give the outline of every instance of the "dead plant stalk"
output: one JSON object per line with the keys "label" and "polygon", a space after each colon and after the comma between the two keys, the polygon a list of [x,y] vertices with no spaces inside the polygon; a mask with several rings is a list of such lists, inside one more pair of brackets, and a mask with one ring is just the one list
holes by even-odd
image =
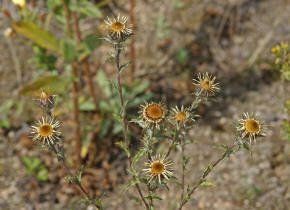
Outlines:
{"label": "dead plant stalk", "polygon": [[[74,80],[73,83],[73,99],[74,119],[76,127],[75,128],[75,146],[76,166],[79,167],[80,167],[81,163],[81,146],[82,146],[80,134],[80,123],[79,116],[78,97],[78,85],[76,80]],[[64,8],[66,16],[67,34],[68,36],[72,36],[71,17],[71,13],[67,4],[65,0],[64,1]],[[75,78],[77,78],[77,64],[75,60],[74,59],[71,63],[72,72],[72,76]]]}

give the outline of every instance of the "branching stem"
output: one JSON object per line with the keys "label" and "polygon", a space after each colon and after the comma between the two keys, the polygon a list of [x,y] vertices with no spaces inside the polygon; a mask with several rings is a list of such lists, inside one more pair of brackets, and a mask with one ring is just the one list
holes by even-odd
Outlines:
{"label": "branching stem", "polygon": [[[129,143],[127,135],[127,129],[128,127],[126,117],[126,108],[124,102],[121,84],[121,78],[120,59],[121,47],[122,47],[120,43],[119,43],[115,45],[116,57],[115,55],[116,69],[117,79],[116,77],[117,83],[117,88],[120,99],[121,108],[122,118],[122,123],[124,140],[127,147],[129,147]],[[146,201],[144,196],[138,183],[135,185],[139,195],[147,210],[150,210],[150,208],[147,202]],[[132,159],[133,158],[129,157],[129,161],[130,167],[131,169],[132,163]],[[137,180],[136,176],[133,176],[134,179]]]}
{"label": "branching stem", "polygon": [[[58,161],[60,161],[65,169],[67,173],[70,177],[75,177],[69,167],[68,167],[64,157],[61,157],[57,154],[59,154],[62,146],[57,145],[57,147],[58,149],[55,148],[55,145],[51,145],[51,148],[52,150],[56,155],[58,159]],[[79,188],[88,200],[93,201],[92,197],[91,199],[90,197],[86,190],[84,189],[81,183],[76,179],[74,179],[72,183],[78,186]],[[93,202],[92,203],[97,209],[101,209],[101,207],[97,205]]]}
{"label": "branching stem", "polygon": [[236,144],[235,142],[232,146],[228,147],[228,148],[219,159],[216,160],[211,167],[210,170],[206,170],[203,174],[200,179],[196,184],[190,191],[186,196],[186,198],[183,198],[183,199],[180,204],[179,210],[182,210],[183,206],[189,201],[191,196],[200,186],[211,171],[213,171],[214,168],[227,157],[228,157],[231,151],[235,148]]}

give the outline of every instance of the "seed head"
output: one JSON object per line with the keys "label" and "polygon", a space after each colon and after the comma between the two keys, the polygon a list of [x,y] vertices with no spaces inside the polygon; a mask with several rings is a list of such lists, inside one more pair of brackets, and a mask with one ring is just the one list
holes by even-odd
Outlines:
{"label": "seed head", "polygon": [[203,93],[207,96],[211,96],[213,95],[220,90],[219,85],[219,83],[214,83],[216,78],[213,76],[208,74],[208,72],[201,74],[199,72],[198,77],[198,79],[193,79],[193,84],[198,88],[199,92],[198,94],[202,94]]}
{"label": "seed head", "polygon": [[160,128],[160,125],[163,120],[164,120],[166,112],[166,108],[164,106],[161,102],[158,103],[152,102],[148,104],[146,101],[145,105],[141,105],[141,110],[139,111],[140,115],[140,118],[143,120],[146,127],[153,127]]}
{"label": "seed head", "polygon": [[180,109],[177,105],[176,107],[173,107],[170,112],[170,116],[169,118],[173,125],[174,124],[180,124],[185,125],[190,122],[195,122],[194,117],[191,112],[190,112],[188,108],[184,108],[182,105]]}
{"label": "seed head", "polygon": [[241,118],[238,122],[237,131],[241,133],[241,137],[244,138],[246,138],[247,137],[250,141],[251,144],[252,140],[256,141],[256,136],[265,136],[264,130],[265,128],[264,122],[261,121],[257,115],[258,114],[253,115],[255,114],[244,113],[242,119]]}
{"label": "seed head", "polygon": [[42,120],[37,122],[36,126],[32,126],[31,133],[33,136],[33,140],[37,140],[42,141],[42,143],[47,145],[52,144],[54,144],[56,140],[57,141],[61,139],[60,138],[61,133],[57,131],[57,129],[60,125],[58,121],[54,121],[54,119],[49,120],[43,117],[42,116]]}
{"label": "seed head", "polygon": [[108,30],[108,34],[112,40],[120,42],[124,41],[132,35],[132,28],[131,30],[132,25],[127,23],[128,18],[124,16],[120,17],[120,15],[119,14],[117,18],[113,17],[111,20],[108,16],[107,20],[105,20],[106,25],[107,23]]}
{"label": "seed head", "polygon": [[145,166],[146,168],[142,170],[148,175],[149,181],[150,182],[154,179],[158,179],[159,183],[161,183],[161,178],[164,178],[168,180],[172,175],[173,175],[172,170],[170,167],[171,164],[172,166],[172,161],[167,161],[164,155],[161,158],[160,153],[157,157],[157,155],[147,162],[146,161]]}

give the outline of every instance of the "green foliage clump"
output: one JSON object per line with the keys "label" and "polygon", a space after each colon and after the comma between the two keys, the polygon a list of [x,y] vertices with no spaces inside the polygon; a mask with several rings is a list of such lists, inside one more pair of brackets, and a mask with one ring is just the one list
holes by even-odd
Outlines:
{"label": "green foliage clump", "polygon": [[28,157],[24,156],[23,158],[22,156],[22,160],[24,164],[26,172],[31,176],[35,178],[39,181],[47,181],[48,179],[48,171],[44,164],[42,163],[38,157]]}

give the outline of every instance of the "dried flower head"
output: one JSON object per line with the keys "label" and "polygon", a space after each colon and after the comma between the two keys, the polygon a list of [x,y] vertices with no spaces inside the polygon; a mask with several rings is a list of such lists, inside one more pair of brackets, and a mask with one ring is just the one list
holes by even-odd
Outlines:
{"label": "dried flower head", "polygon": [[252,140],[256,141],[256,136],[264,136],[265,134],[263,130],[264,130],[264,122],[263,122],[258,118],[257,114],[253,115],[255,114],[244,113],[243,116],[243,118],[239,120],[237,128],[238,131],[241,132],[242,138],[248,137],[250,141],[251,144]]}
{"label": "dried flower head", "polygon": [[172,124],[181,124],[185,125],[186,123],[191,121],[191,122],[195,121],[193,117],[188,108],[184,108],[184,106],[182,106],[179,110],[178,106],[171,108],[170,117],[170,121],[174,123]]}
{"label": "dried flower head", "polygon": [[114,41],[124,41],[133,34],[132,33],[131,24],[127,24],[128,17],[122,16],[121,18],[119,14],[117,18],[113,17],[112,20],[108,17],[105,21],[108,27],[109,35]]}
{"label": "dried flower head", "polygon": [[42,141],[43,144],[48,144],[46,145],[53,144],[54,144],[55,141],[60,139],[60,137],[61,133],[57,131],[57,129],[60,125],[58,121],[54,121],[54,119],[49,120],[42,117],[42,121],[38,121],[37,126],[32,126],[31,134],[33,134],[33,140],[38,140]]}
{"label": "dried flower head", "polygon": [[24,8],[26,7],[26,0],[12,0],[13,3],[23,9]]}
{"label": "dried flower head", "polygon": [[142,170],[148,175],[149,181],[150,183],[154,178],[158,179],[159,183],[161,183],[161,176],[168,180],[171,175],[172,177],[172,170],[170,167],[171,164],[172,166],[172,161],[170,161],[166,160],[165,156],[162,156],[161,158],[160,154],[153,157],[152,158],[152,159],[145,163],[145,166],[146,168]]}
{"label": "dried flower head", "polygon": [[164,104],[160,103],[154,103],[156,102],[147,103],[146,101],[145,105],[141,105],[141,110],[139,111],[140,115],[140,116],[143,120],[146,127],[153,127],[160,128],[160,123],[164,120],[166,112],[166,108],[165,108]]}
{"label": "dried flower head", "polygon": [[193,79],[193,84],[198,87],[199,91],[199,93],[197,94],[205,93],[206,96],[211,96],[213,95],[220,90],[219,85],[219,83],[214,83],[216,78],[217,77],[208,74],[208,72],[201,74],[199,72],[198,77],[198,79]]}
{"label": "dried flower head", "polygon": [[48,91],[45,91],[41,90],[40,94],[39,94],[37,99],[40,103],[41,108],[46,109],[44,110],[51,109],[52,109],[55,101],[54,99],[55,95],[51,95]]}

